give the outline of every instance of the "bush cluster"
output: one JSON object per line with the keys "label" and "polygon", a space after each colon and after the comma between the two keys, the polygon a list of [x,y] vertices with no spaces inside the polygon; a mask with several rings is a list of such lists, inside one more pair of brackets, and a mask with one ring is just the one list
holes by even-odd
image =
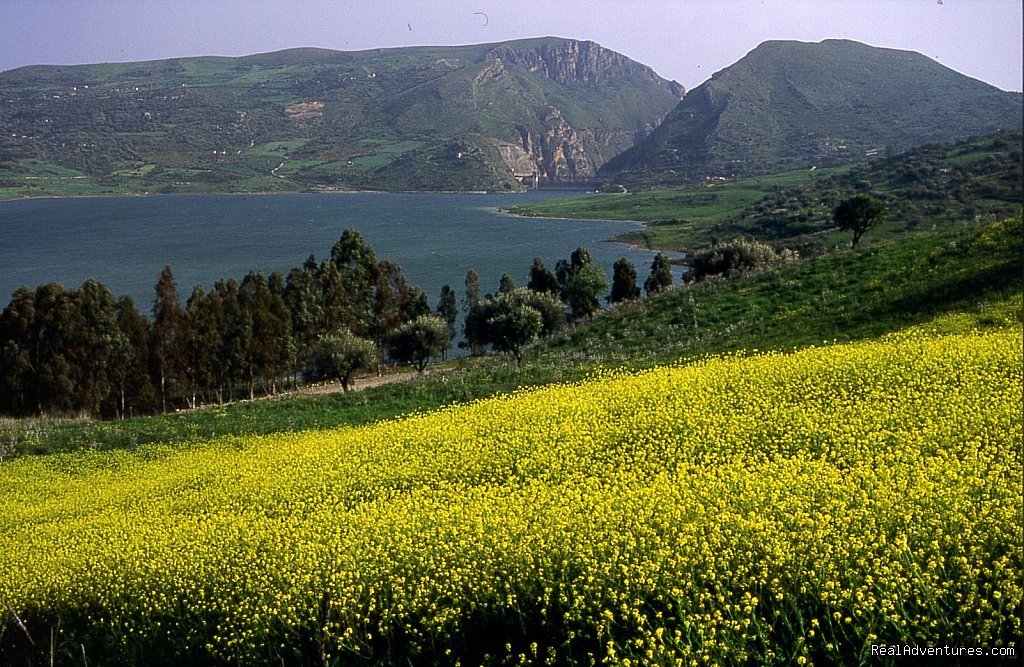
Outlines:
{"label": "bush cluster", "polygon": [[688,281],[696,281],[712,276],[729,276],[761,269],[769,268],[798,260],[797,252],[790,249],[776,250],[771,244],[749,239],[737,238],[729,242],[717,245],[706,251],[693,256],[690,261],[690,269],[686,276]]}

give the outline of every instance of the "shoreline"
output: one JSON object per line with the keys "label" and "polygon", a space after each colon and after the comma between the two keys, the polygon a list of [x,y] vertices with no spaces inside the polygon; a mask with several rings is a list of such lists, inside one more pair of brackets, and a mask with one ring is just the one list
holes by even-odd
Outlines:
{"label": "shoreline", "polygon": [[11,202],[57,200],[121,198],[171,197],[178,196],[265,196],[313,194],[338,195],[375,194],[385,195],[390,194],[405,194],[440,195],[444,194],[489,195],[519,194],[512,192],[460,191],[402,191],[368,190],[290,190],[286,191],[219,192],[175,192],[169,193],[159,192],[52,195],[29,196],[6,198],[0,198],[0,205]]}
{"label": "shoreline", "polygon": [[603,242],[619,243],[635,250],[664,254],[669,257],[671,263],[678,265],[683,265],[692,252],[688,250],[671,249],[639,244],[630,239],[629,235],[639,231],[648,229],[651,223],[647,221],[637,220],[627,220],[610,218],[584,217],[549,216],[519,213],[505,208],[495,208],[497,213],[518,218],[570,221],[589,221],[607,223],[619,223],[639,225],[640,229],[629,232],[604,240]]}

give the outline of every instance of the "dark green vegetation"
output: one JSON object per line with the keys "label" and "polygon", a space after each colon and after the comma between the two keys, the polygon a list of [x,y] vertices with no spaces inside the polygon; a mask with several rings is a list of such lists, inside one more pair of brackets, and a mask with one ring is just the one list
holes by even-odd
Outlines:
{"label": "dark green vegetation", "polygon": [[[281,384],[296,384],[296,379],[340,378],[346,388],[354,367],[375,366],[384,360],[385,342],[406,324],[430,312],[425,293],[407,283],[400,266],[388,259],[379,260],[357,231],[349,228],[333,246],[329,258],[318,264],[313,256],[286,276],[251,271],[241,281],[220,279],[209,292],[197,284],[183,306],[171,268],[166,266],[156,284],[151,323],[126,296],[116,303],[106,287],[92,279],[73,291],[51,282],[32,290],[21,286],[0,315],[0,412],[15,415],[76,414],[122,418],[130,415],[198,405],[277,392]],[[427,357],[447,346],[447,323],[435,317],[445,344],[431,344]],[[359,337],[359,345],[349,345],[351,336]]]}
{"label": "dark green vegetation", "polygon": [[963,311],[972,315],[980,326],[1020,322],[1024,272],[1020,250],[1024,227],[1019,218],[990,223],[966,222],[892,239],[867,240],[855,250],[846,248],[765,271],[753,272],[726,279],[711,279],[607,310],[544,343],[525,349],[521,370],[507,358],[466,359],[416,381],[398,383],[359,392],[307,397],[287,397],[208,408],[186,413],[109,422],[87,422],[68,420],[9,420],[0,431],[0,444],[5,456],[79,449],[133,448],[146,443],[183,443],[228,434],[271,433],[367,422],[507,392],[521,387],[582,378],[603,367],[641,368],[682,359],[746,349],[787,350],[830,342],[864,339],[925,321],[940,313]]}
{"label": "dark green vegetation", "polygon": [[[220,279],[209,292],[197,284],[183,305],[171,267],[165,267],[156,283],[151,321],[142,315],[127,296],[116,302],[106,286],[91,279],[74,291],[55,283],[19,288],[0,314],[0,414],[116,418],[197,407],[271,395],[324,380],[337,380],[347,392],[357,371],[383,372],[383,363],[412,364],[422,375],[430,359],[445,355],[459,317],[454,292],[445,285],[434,316],[423,291],[407,283],[401,267],[389,259],[379,260],[359,232],[350,227],[332,247],[328,258],[318,263],[313,255],[287,274],[250,271],[241,281]],[[609,283],[586,249],[577,248],[569,259],[558,260],[556,275],[546,271],[538,257],[534,262],[533,290],[516,288],[507,274],[502,277],[498,293],[481,298],[474,270],[467,275],[465,343],[475,355],[490,350],[511,353],[520,364],[524,345],[559,332],[568,323],[597,313]],[[546,287],[537,288],[539,276],[549,281]]]}
{"label": "dark green vegetation", "polygon": [[872,47],[846,40],[829,40],[819,43],[772,41],[765,43],[688,94],[657,129],[635,147],[603,165],[600,175],[631,186],[692,182],[711,177],[736,177],[802,166],[836,164],[890,151],[901,151],[929,142],[948,142],[1002,130],[1020,131],[1022,124],[1022,97],[961,75],[920,54]]}
{"label": "dark green vegetation", "polygon": [[853,194],[867,194],[886,204],[885,220],[867,236],[896,238],[908,231],[967,219],[1016,215],[1021,211],[1023,171],[1022,162],[1022,134],[1005,132],[950,145],[929,144],[899,155],[826,169],[803,169],[700,186],[621,194],[606,194],[544,202],[518,208],[514,212],[536,216],[598,218],[647,221],[647,228],[624,239],[648,247],[695,250],[742,235],[807,251],[850,242],[850,233],[837,230],[832,213],[841,200]]}
{"label": "dark green vegetation", "polygon": [[833,213],[833,221],[840,230],[853,232],[851,247],[856,247],[864,233],[879,223],[885,212],[885,208],[883,204],[867,195],[860,194],[846,199],[838,204]]}
{"label": "dark green vegetation", "polygon": [[518,179],[535,173],[542,181],[567,182],[592,179],[599,167],[653,127],[678,102],[683,90],[646,67],[591,42],[547,38],[461,47],[424,47],[354,52],[301,49],[237,58],[186,58],[152,62],[64,67],[36,66],[0,73],[0,198],[114,193],[292,191],[314,189],[442,190],[513,190],[523,187]]}

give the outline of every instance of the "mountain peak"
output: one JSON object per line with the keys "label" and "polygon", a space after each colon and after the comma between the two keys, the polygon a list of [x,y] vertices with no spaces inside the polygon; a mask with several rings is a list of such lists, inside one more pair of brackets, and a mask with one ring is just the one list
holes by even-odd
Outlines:
{"label": "mountain peak", "polygon": [[816,43],[779,40],[762,43],[733,65],[718,72],[705,83],[689,92],[661,126],[638,146],[604,165],[602,176],[624,171],[662,174],[656,180],[693,180],[713,176],[734,176],[809,165],[848,161],[888,149],[904,149],[932,141],[946,142],[1005,129],[1021,129],[1021,94],[1006,92],[956,72],[916,52],[874,47],[850,40],[832,39]]}

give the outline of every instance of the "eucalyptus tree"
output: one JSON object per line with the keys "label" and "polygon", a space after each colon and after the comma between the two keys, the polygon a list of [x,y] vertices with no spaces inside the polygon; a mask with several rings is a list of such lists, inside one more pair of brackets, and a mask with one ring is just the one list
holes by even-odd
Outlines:
{"label": "eucalyptus tree", "polygon": [[376,282],[372,306],[373,320],[372,334],[379,350],[383,354],[389,334],[405,323],[430,312],[426,296],[421,290],[408,284],[400,266],[389,260],[380,260],[376,270]]}
{"label": "eucalyptus tree", "polygon": [[278,379],[285,374],[288,363],[291,334],[291,319],[281,297],[271,291],[269,282],[263,272],[248,272],[239,287],[239,304],[252,326],[250,343],[246,357],[247,386],[250,399],[255,396],[255,384],[257,377],[267,391],[276,392]]}
{"label": "eucalyptus tree", "polygon": [[348,227],[330,250],[330,259],[326,262],[337,270],[342,301],[345,307],[336,312],[339,321],[333,322],[329,330],[333,330],[339,326],[345,326],[358,333],[368,333],[373,327],[373,296],[377,286],[378,264],[374,250],[356,229]]}
{"label": "eucalyptus tree", "polygon": [[542,258],[535,256],[529,275],[529,279],[527,284],[527,288],[535,292],[555,294],[556,295],[560,293],[559,283],[555,274],[545,267]]}
{"label": "eucalyptus tree", "polygon": [[36,409],[40,415],[49,412],[66,413],[74,411],[76,407],[74,398],[75,384],[73,361],[73,339],[71,335],[75,313],[74,295],[55,282],[38,286],[35,293],[33,332],[29,357],[34,371],[35,384],[34,388]]}
{"label": "eucalyptus tree", "polygon": [[151,346],[152,356],[152,368],[159,395],[161,412],[166,413],[169,397],[185,376],[186,354],[185,346],[188,335],[187,315],[179,300],[176,283],[170,266],[165,266],[155,286],[155,299],[152,311],[153,315],[152,340]]}
{"label": "eucalyptus tree", "polygon": [[224,401],[221,383],[222,350],[224,343],[224,322],[219,295],[214,289],[206,293],[202,285],[197,283],[185,305],[190,322],[190,328],[187,350],[189,377],[195,404],[195,393],[198,392],[204,395],[208,392],[213,392],[219,404]]}
{"label": "eucalyptus tree", "polygon": [[668,257],[662,253],[658,253],[652,261],[651,271],[644,284],[645,293],[648,295],[658,294],[671,287],[673,280],[671,272],[671,265]]}
{"label": "eucalyptus tree", "polygon": [[617,260],[613,266],[613,275],[611,291],[609,298],[609,303],[617,303],[637,299],[640,295],[640,290],[637,284],[637,276],[635,266],[626,258],[624,257]]}
{"label": "eucalyptus tree", "polygon": [[106,286],[90,278],[73,295],[74,308],[69,322],[67,352],[75,387],[72,400],[76,409],[95,416],[100,416],[101,408],[113,391],[116,383],[116,364],[128,355],[129,342],[119,329],[114,298]]}
{"label": "eucalyptus tree", "polygon": [[0,315],[0,410],[15,414],[23,414],[33,409],[36,383],[36,369],[33,356],[35,332],[35,292],[22,285],[13,294],[11,300]]}
{"label": "eucalyptus tree", "polygon": [[319,288],[320,282],[319,268],[312,256],[301,268],[294,268],[290,271],[286,280],[283,297],[284,302],[288,309],[291,319],[296,359],[306,351],[310,350],[317,339],[326,333],[323,295]]}
{"label": "eucalyptus tree", "polygon": [[582,247],[577,249],[572,253],[569,263],[559,262],[558,277],[562,288],[562,296],[569,308],[573,319],[577,320],[592,315],[600,309],[600,297],[609,290],[609,283],[603,271],[593,261],[588,251]]}
{"label": "eucalyptus tree", "polygon": [[118,328],[127,343],[125,356],[115,359],[114,372],[116,393],[113,397],[115,415],[120,418],[151,411],[153,405],[155,393],[148,370],[151,329],[150,321],[138,311],[130,297],[123,296],[116,302],[116,312]]}
{"label": "eucalyptus tree", "polygon": [[222,332],[221,359],[221,376],[219,384],[227,393],[227,401],[234,400],[234,388],[246,379],[247,361],[250,355],[253,333],[252,317],[241,305],[238,297],[239,285],[234,279],[222,280],[215,282],[214,288],[221,311]]}
{"label": "eucalyptus tree", "polygon": [[[458,316],[458,308],[455,293],[449,285],[444,285],[441,289],[439,300],[435,312],[447,325],[449,341],[455,338],[456,332],[456,323]],[[446,356],[446,350],[442,352],[442,357]]]}
{"label": "eucalyptus tree", "polygon": [[482,354],[484,350],[483,346],[478,342],[478,338],[473,330],[475,324],[470,318],[470,314],[480,301],[479,277],[475,269],[471,268],[467,271],[464,283],[465,289],[465,295],[463,301],[463,312],[467,314],[463,327],[463,334],[466,340],[466,344],[469,348],[471,354],[475,355]]}
{"label": "eucalyptus tree", "polygon": [[499,282],[498,293],[503,293],[507,294],[516,288],[514,280],[509,274],[505,273],[501,277]]}

